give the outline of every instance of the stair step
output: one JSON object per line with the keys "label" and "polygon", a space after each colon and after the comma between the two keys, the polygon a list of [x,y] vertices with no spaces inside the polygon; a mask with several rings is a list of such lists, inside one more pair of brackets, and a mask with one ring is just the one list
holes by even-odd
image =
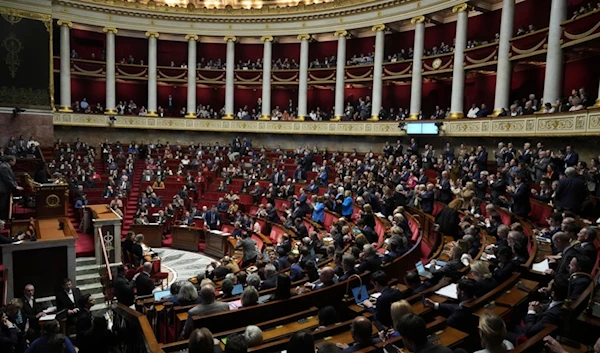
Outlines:
{"label": "stair step", "polygon": [[99,282],[96,283],[80,285],[77,286],[81,291],[84,294],[92,294],[102,292],[102,284]]}
{"label": "stair step", "polygon": [[96,261],[95,257],[81,257],[76,259],[76,265],[77,267],[81,266],[96,265]]}
{"label": "stair step", "polygon": [[101,283],[99,274],[98,273],[95,273],[91,274],[76,275],[77,285],[80,286],[89,284],[100,283]]}
{"label": "stair step", "polygon": [[82,275],[93,274],[98,275],[98,271],[100,266],[93,264],[94,265],[77,266],[76,271],[76,275],[78,276]]}

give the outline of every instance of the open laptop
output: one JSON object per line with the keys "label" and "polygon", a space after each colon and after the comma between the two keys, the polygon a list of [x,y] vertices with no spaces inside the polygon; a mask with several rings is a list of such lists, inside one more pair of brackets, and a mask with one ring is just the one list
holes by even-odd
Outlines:
{"label": "open laptop", "polygon": [[363,306],[363,304],[362,304],[364,301],[369,299],[369,295],[367,290],[366,285],[363,285],[359,287],[352,288],[352,293],[355,300],[355,303],[359,305],[359,306]]}
{"label": "open laptop", "polygon": [[165,297],[169,296],[171,294],[170,290],[165,290],[167,291],[162,291],[156,292],[154,293],[154,297],[155,301],[159,301]]}
{"label": "open laptop", "polygon": [[244,289],[242,284],[237,284],[233,287],[232,294],[233,296],[240,295],[242,293]]}
{"label": "open laptop", "polygon": [[422,262],[423,261],[419,261],[415,264],[418,274],[421,276],[429,279],[433,277],[432,273],[426,270]]}

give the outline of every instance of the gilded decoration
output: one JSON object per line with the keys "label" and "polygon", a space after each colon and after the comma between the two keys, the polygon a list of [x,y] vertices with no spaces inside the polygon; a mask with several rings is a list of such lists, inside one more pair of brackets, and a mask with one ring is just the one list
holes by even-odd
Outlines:
{"label": "gilded decoration", "polygon": [[24,47],[23,43],[17,38],[16,34],[11,32],[7,36],[2,43],[3,47],[6,51],[6,55],[4,60],[9,70],[10,75],[13,79],[16,77],[21,61],[19,57],[20,53]]}

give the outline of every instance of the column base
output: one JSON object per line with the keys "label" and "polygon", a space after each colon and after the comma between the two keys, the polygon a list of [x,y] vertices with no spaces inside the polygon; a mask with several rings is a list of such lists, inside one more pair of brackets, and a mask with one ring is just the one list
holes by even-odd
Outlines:
{"label": "column base", "polygon": [[502,109],[494,109],[491,115],[488,116],[492,117],[497,117],[502,113]]}
{"label": "column base", "polygon": [[331,119],[329,120],[331,121],[340,121],[342,118],[342,116],[335,116]]}
{"label": "column base", "polygon": [[418,120],[419,116],[419,114],[410,114],[408,118],[406,119],[409,120]]}
{"label": "column base", "polygon": [[73,112],[73,111],[70,106],[63,106],[59,107],[58,111],[61,112],[69,113]]}
{"label": "column base", "polygon": [[197,117],[196,113],[189,112],[191,113],[187,113],[185,116],[186,119],[193,119],[197,118]]}
{"label": "column base", "polygon": [[271,116],[269,115],[261,115],[261,117],[257,120],[271,120]]}
{"label": "column base", "polygon": [[464,118],[464,113],[462,112],[451,112],[448,117],[450,119],[459,119]]}
{"label": "column base", "polygon": [[222,118],[224,120],[233,120],[234,118],[233,114],[224,114]]}
{"label": "column base", "polygon": [[156,111],[147,111],[147,112],[146,116],[149,117],[158,117],[158,115]]}
{"label": "column base", "polygon": [[106,109],[104,113],[106,115],[116,115],[117,113],[116,109]]}
{"label": "column base", "polygon": [[594,102],[596,103],[592,106],[595,108],[600,108],[600,98],[599,98]]}
{"label": "column base", "polygon": [[300,121],[304,121],[306,117],[304,116],[297,116],[297,118],[293,120]]}
{"label": "column base", "polygon": [[373,115],[367,120],[372,121],[379,121],[379,119],[378,115]]}

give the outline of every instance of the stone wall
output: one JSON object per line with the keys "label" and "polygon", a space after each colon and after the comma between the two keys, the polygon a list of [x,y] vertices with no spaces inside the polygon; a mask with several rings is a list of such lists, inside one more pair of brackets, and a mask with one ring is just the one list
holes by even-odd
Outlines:
{"label": "stone wall", "polygon": [[2,109],[0,112],[0,143],[3,147],[9,139],[13,136],[17,138],[22,134],[27,141],[31,135],[42,145],[51,145],[55,139],[54,134],[53,116],[52,112],[32,111],[28,110],[19,114],[15,117],[12,116],[12,109]]}

